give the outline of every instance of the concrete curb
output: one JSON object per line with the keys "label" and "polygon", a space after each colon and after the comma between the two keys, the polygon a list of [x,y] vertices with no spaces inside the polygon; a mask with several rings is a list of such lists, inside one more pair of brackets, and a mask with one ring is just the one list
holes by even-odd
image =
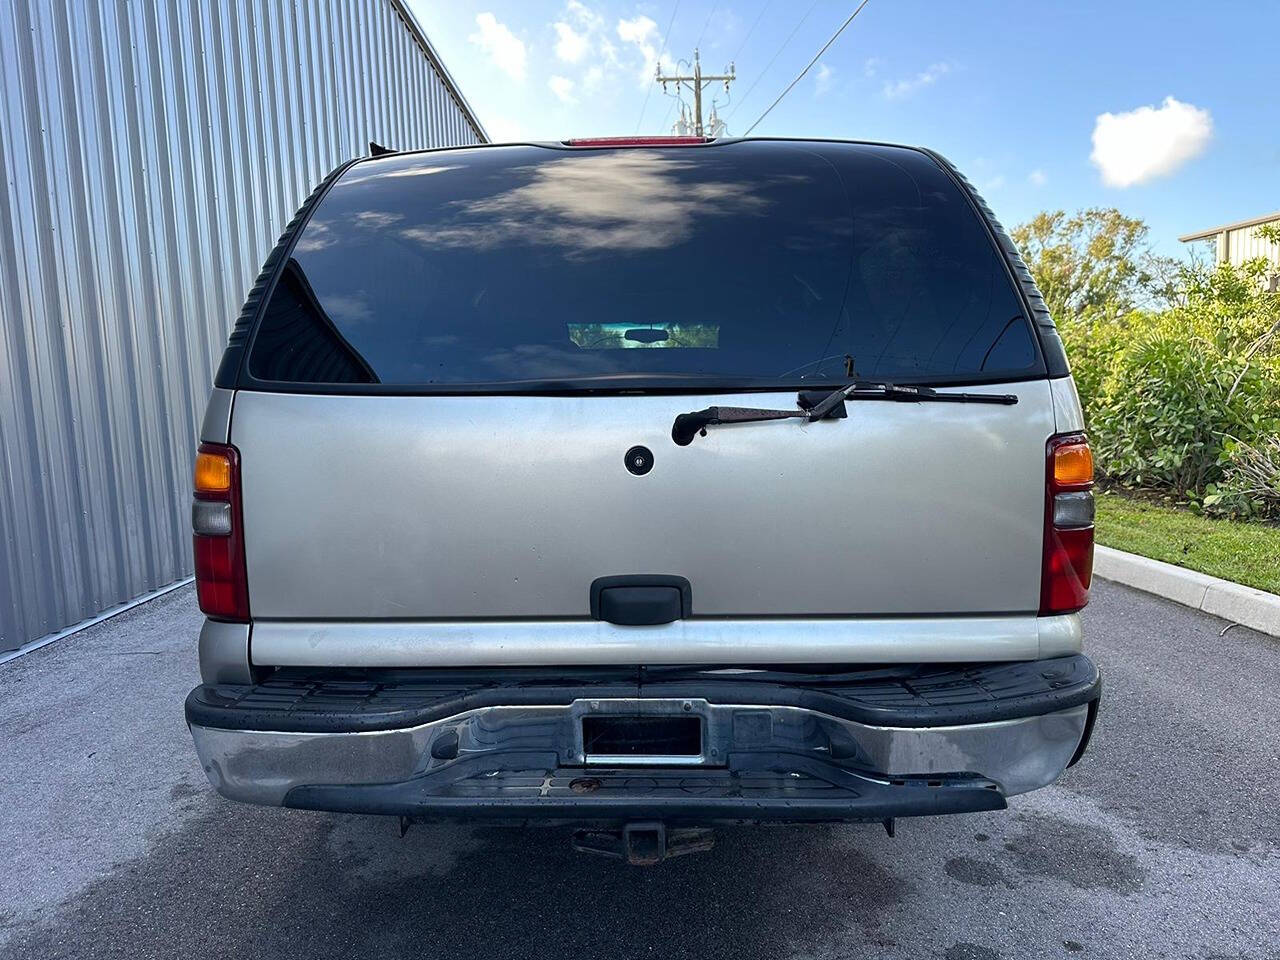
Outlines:
{"label": "concrete curb", "polygon": [[1100,545],[1095,547],[1093,574],[1104,579],[1124,584],[1174,601],[1275,637],[1280,637],[1280,596],[1163,562],[1127,553]]}

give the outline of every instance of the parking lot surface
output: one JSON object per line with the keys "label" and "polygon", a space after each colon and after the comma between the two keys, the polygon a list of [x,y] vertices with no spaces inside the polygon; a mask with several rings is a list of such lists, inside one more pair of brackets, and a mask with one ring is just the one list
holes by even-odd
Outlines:
{"label": "parking lot surface", "polygon": [[195,647],[199,616],[188,587],[0,667],[0,956],[17,958],[496,957],[940,957],[949,960],[1037,957],[1280,957],[1280,642],[1138,592],[1099,582],[1086,615],[1087,650],[1104,670],[1103,708],[1090,753],[1054,787],[1013,799],[1007,812],[899,822],[896,840],[873,826],[725,830],[712,851],[641,870],[571,851],[566,830],[416,826],[401,840],[394,821],[240,806],[214,796],[199,769],[182,719],[182,699],[197,679]]}

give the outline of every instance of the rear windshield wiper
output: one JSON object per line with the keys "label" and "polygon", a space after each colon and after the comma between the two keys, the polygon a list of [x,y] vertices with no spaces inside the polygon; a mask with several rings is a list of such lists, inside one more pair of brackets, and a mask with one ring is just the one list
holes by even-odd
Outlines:
{"label": "rear windshield wiper", "polygon": [[857,381],[823,396],[802,392],[797,399],[799,409],[793,410],[715,406],[676,416],[672,429],[672,439],[679,446],[689,445],[696,435],[705,435],[707,426],[724,424],[758,422],[791,418],[803,419],[807,422],[845,417],[844,402],[856,400],[878,400],[882,401],[976,403],[1009,405],[1018,403],[1017,395],[1010,394],[940,393],[930,387],[894,384],[890,382]]}

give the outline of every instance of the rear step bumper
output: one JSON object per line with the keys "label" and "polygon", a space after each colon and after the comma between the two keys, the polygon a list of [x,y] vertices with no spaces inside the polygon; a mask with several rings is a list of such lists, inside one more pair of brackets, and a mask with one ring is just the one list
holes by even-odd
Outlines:
{"label": "rear step bumper", "polygon": [[843,769],[836,764],[783,754],[750,754],[730,769],[591,770],[558,768],[543,755],[512,755],[502,760],[512,769],[497,769],[482,759],[459,761],[463,769],[388,784],[300,786],[289,791],[283,805],[303,809],[397,815],[417,819],[480,819],[506,822],[535,820],[575,824],[619,825],[648,820],[674,825],[705,825],[748,822],[877,822],[900,817],[998,810],[1007,806],[998,783],[981,777],[956,775],[934,778],[879,778]]}
{"label": "rear step bumper", "polygon": [[[278,675],[256,686],[198,686],[187,699],[187,717],[203,767],[215,788],[227,798],[260,804],[433,819],[543,820],[605,825],[647,820],[670,823],[858,821],[1004,808],[1006,797],[1052,783],[1085,749],[1101,689],[1097,669],[1085,657],[936,669],[908,678],[877,677],[846,683],[760,681],[707,673],[657,681],[551,684],[510,679],[495,683],[432,671],[406,676]],[[674,755],[643,744],[631,756],[616,721],[639,717],[696,718],[700,736],[663,740],[677,745]],[[613,729],[609,755],[596,754],[589,739],[597,729]],[[670,726],[636,724],[668,734]]]}

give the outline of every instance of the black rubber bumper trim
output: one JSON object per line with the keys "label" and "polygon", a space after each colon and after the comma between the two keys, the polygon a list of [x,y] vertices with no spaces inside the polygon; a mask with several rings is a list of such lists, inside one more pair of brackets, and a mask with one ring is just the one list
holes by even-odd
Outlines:
{"label": "black rubber bumper trim", "polygon": [[776,753],[757,753],[731,757],[730,769],[599,770],[592,768],[559,768],[554,754],[500,754],[457,761],[440,771],[401,782],[367,785],[318,785],[293,787],[284,798],[285,807],[336,812],[393,815],[423,820],[556,821],[570,823],[622,823],[646,820],[699,825],[728,822],[848,822],[998,810],[1008,805],[997,783],[969,773],[889,779],[865,775],[820,760]]}
{"label": "black rubber bumper trim", "polygon": [[1090,743],[1096,723],[1101,698],[1089,702],[1085,726],[1080,742],[1068,765],[1070,767],[1076,765],[1083,757]]}
{"label": "black rubber bumper trim", "polygon": [[819,675],[808,681],[770,682],[712,675],[633,682],[580,680],[562,683],[522,680],[520,671],[491,672],[500,678],[485,682],[483,671],[408,671],[384,675],[369,672],[281,673],[255,685],[200,685],[187,696],[185,710],[188,724],[227,730],[336,733],[400,729],[440,720],[474,709],[492,706],[565,705],[585,697],[703,698],[712,703],[802,707],[841,719],[873,725],[916,728],[983,723],[1043,715],[1099,700],[1102,680],[1096,666],[1083,654],[1038,661],[933,667],[906,677],[829,685]]}

